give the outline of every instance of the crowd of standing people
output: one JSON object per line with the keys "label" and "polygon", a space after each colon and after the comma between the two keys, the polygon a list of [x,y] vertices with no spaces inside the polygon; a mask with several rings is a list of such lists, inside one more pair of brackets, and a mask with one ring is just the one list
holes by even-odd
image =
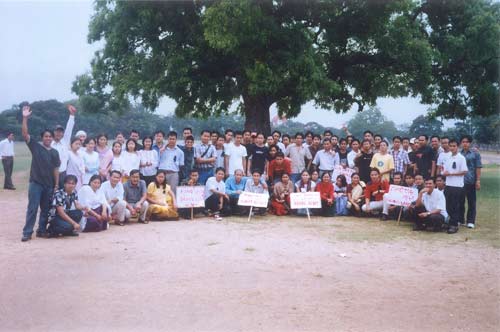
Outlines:
{"label": "crowd of standing people", "polygon": [[[480,189],[481,159],[479,152],[471,149],[472,137],[464,136],[459,141],[453,138],[423,135],[413,138],[394,136],[390,142],[366,129],[362,138],[356,138],[344,127],[345,137],[341,139],[327,130],[321,134],[309,132],[290,135],[274,131],[270,136],[260,132],[227,130],[223,133],[207,130],[201,132],[197,142],[191,128],[184,128],[181,140],[175,131],[166,133],[159,129],[151,136],[140,137],[139,131],[132,130],[127,139],[123,133],[117,133],[111,145],[106,134],[90,137],[82,130],[72,136],[77,110],[70,104],[67,125],[44,130],[39,141],[29,134],[28,120],[32,112],[28,105],[23,108],[22,135],[32,155],[28,194],[28,207],[21,241],[29,241],[32,236],[38,211],[40,208],[37,237],[78,236],[80,232],[93,232],[107,230],[110,224],[124,226],[132,217],[143,222],[189,218],[190,210],[176,207],[176,190],[178,186],[204,186],[205,207],[195,209],[194,214],[203,214],[220,221],[225,216],[246,214],[248,210],[238,205],[238,198],[243,191],[269,194],[269,207],[254,210],[254,214],[304,215],[310,211],[290,208],[290,193],[318,191],[321,198],[321,208],[310,212],[325,217],[352,215],[363,217],[378,216],[382,221],[403,216],[414,223],[414,230],[431,229],[435,231],[445,230],[450,234],[456,233],[460,224],[474,229],[476,216],[476,191]],[[387,199],[391,184],[418,189],[418,198],[408,207],[392,206]],[[5,172],[4,189],[15,189],[11,180],[14,152],[13,135],[9,134],[6,140],[0,142],[0,151]],[[352,170],[349,177],[334,172],[339,167]]]}

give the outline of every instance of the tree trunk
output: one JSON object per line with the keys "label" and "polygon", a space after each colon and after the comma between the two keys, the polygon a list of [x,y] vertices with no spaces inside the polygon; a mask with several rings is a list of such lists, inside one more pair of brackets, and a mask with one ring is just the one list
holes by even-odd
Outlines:
{"label": "tree trunk", "polygon": [[245,130],[255,131],[259,132],[260,131],[267,135],[271,135],[271,129],[270,114],[269,109],[272,104],[272,102],[269,97],[263,96],[253,96],[243,95],[244,106],[243,106],[245,117]]}

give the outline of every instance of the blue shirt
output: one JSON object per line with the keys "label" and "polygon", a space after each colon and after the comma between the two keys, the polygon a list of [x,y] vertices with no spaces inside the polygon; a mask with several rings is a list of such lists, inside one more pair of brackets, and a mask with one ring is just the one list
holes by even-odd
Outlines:
{"label": "blue shirt", "polygon": [[229,195],[240,195],[235,192],[237,191],[244,191],[245,186],[246,182],[249,178],[247,177],[242,177],[241,181],[237,185],[236,180],[234,175],[230,175],[232,176],[229,176],[225,183],[226,183],[226,193]]}
{"label": "blue shirt", "polygon": [[474,152],[469,149],[466,153],[463,149],[460,153],[465,157],[468,170],[464,177],[464,183],[467,184],[475,184],[476,180],[477,180],[476,175],[476,169],[478,168],[482,168],[481,156],[478,152]]}
{"label": "blue shirt", "polygon": [[176,146],[173,148],[166,147],[164,151],[160,153],[159,160],[158,169],[161,170],[171,171],[175,172],[179,172],[181,166],[184,166],[184,154],[182,150]]}

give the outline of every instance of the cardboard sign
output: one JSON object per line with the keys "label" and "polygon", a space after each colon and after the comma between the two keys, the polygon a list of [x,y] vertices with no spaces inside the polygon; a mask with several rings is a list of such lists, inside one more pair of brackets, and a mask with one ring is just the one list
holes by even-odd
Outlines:
{"label": "cardboard sign", "polygon": [[416,201],[418,197],[418,191],[416,188],[412,188],[394,185],[390,185],[388,194],[384,197],[390,205],[402,206],[406,207],[410,206],[412,202]]}
{"label": "cardboard sign", "polygon": [[290,203],[292,209],[311,208],[321,208],[321,198],[319,192],[303,192],[299,193],[290,193]]}
{"label": "cardboard sign", "polygon": [[257,193],[247,192],[243,191],[239,196],[238,205],[242,206],[246,206],[261,207],[265,208],[268,206],[269,196],[267,193]]}
{"label": "cardboard sign", "polygon": [[184,208],[203,207],[205,206],[204,193],[204,186],[181,186],[177,187],[176,194],[177,204],[179,208]]}
{"label": "cardboard sign", "polygon": [[337,176],[342,175],[346,176],[347,184],[350,184],[352,175],[355,171],[356,170],[347,167],[347,168],[342,167],[341,165],[337,165],[334,169],[332,175],[332,182],[335,183]]}

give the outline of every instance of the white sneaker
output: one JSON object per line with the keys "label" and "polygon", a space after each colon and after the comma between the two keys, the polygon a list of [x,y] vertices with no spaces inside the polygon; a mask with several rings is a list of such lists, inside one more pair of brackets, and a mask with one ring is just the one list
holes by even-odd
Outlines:
{"label": "white sneaker", "polygon": [[214,220],[217,221],[222,221],[223,220],[221,216],[220,218],[220,216],[216,214],[216,215],[213,216]]}
{"label": "white sneaker", "polygon": [[475,224],[471,223],[468,223],[467,226],[468,228],[473,229],[475,228]]}

